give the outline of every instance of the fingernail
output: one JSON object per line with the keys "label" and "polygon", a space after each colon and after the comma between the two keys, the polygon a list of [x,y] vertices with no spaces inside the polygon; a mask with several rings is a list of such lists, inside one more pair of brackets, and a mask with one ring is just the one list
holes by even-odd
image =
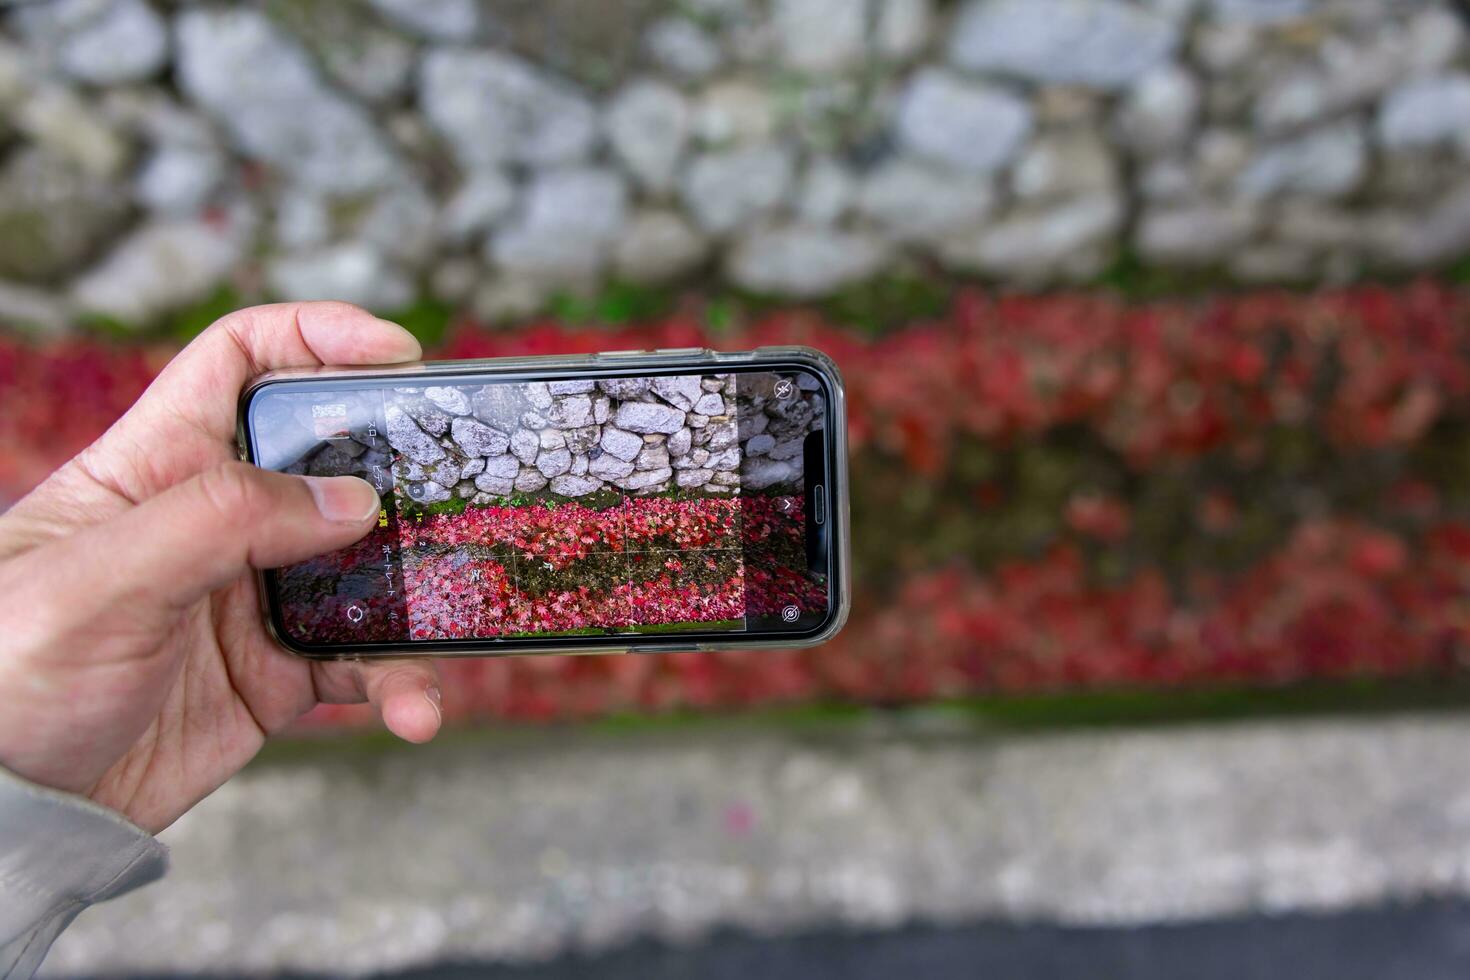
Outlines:
{"label": "fingernail", "polygon": [[442,706],[442,695],[440,689],[436,686],[431,686],[425,690],[425,696],[435,711],[441,724],[443,715]]}
{"label": "fingernail", "polygon": [[306,477],[307,484],[323,517],[330,521],[354,525],[364,523],[378,513],[380,505],[379,498],[373,487],[363,480],[355,477]]}
{"label": "fingernail", "polygon": [[422,355],[422,348],[416,337],[404,327],[392,321],[381,318],[375,318],[380,325],[400,335],[399,342],[401,352],[400,361],[410,361],[419,359]]}

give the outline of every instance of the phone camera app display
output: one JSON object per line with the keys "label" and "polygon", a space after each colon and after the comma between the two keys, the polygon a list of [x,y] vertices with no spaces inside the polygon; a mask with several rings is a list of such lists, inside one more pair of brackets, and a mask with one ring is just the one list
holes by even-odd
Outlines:
{"label": "phone camera app display", "polygon": [[826,403],[815,376],[790,373],[720,373],[524,382],[452,383],[310,392],[265,390],[252,404],[259,461],[286,472],[361,476],[376,485],[385,504],[378,528],[355,547],[280,570],[276,579],[281,627],[302,644],[568,637],[787,629],[828,609],[826,575],[809,561],[805,475],[813,438],[820,445]]}

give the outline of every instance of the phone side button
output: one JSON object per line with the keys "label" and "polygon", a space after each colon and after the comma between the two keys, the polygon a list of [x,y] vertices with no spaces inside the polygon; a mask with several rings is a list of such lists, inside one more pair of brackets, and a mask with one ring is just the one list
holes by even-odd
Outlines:
{"label": "phone side button", "polygon": [[661,348],[656,350],[655,353],[663,355],[690,356],[704,355],[709,352],[706,348],[696,347],[683,347],[679,348]]}
{"label": "phone side button", "polygon": [[645,356],[652,352],[643,349],[635,350],[620,350],[599,352],[594,356],[599,359],[620,359],[634,357]]}
{"label": "phone side button", "polygon": [[820,526],[825,522],[826,513],[825,488],[819,484],[813,487],[813,519],[815,524]]}

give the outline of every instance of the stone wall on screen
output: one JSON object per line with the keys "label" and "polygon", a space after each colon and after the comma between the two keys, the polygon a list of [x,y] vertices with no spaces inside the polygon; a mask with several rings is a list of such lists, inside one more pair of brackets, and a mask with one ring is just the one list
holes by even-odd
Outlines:
{"label": "stone wall on screen", "polygon": [[65,327],[89,313],[140,324],[228,285],[245,298],[342,298],[389,311],[429,295],[493,318],[531,312],[560,290],[592,290],[613,279],[646,283],[696,282],[788,297],[819,297],[895,270],[917,268],[1029,287],[1088,280],[1125,256],[1147,268],[1209,270],[1244,282],[1333,280],[1446,265],[1470,253],[1470,57],[1463,6],[1448,0],[582,0],[278,0],[262,4],[144,0],[55,0],[0,7],[0,321]]}
{"label": "stone wall on screen", "polygon": [[[630,379],[572,380],[509,385],[395,388],[385,403],[386,439],[393,452],[393,481],[412,502],[427,506],[461,498],[479,506],[514,494],[548,493],[578,498],[604,489],[644,495],[677,490],[716,494],[800,488],[803,473],[802,448],[805,436],[820,426],[825,405],[813,379],[789,382],[784,398],[776,390],[776,376],[714,374]],[[330,444],[319,452],[342,457],[342,473],[358,472],[355,460]],[[302,463],[308,472],[326,472],[314,460]]]}

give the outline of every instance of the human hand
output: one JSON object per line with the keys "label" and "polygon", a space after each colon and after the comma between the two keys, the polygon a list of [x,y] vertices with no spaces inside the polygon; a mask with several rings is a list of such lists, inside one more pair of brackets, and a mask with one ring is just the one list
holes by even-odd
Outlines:
{"label": "human hand", "polygon": [[39,784],[89,796],[155,833],[239,771],[265,741],[316,704],[372,701],[391,731],[412,742],[428,741],[441,725],[437,673],[429,661],[311,662],[285,653],[264,632],[253,569],[280,566],[346,546],[370,531],[379,510],[373,487],[354,477],[312,479],[271,473],[234,460],[236,399],[247,379],[270,369],[325,364],[374,364],[415,360],[420,345],[402,328],[342,303],[299,303],[242,309],[213,324],[170,363],[132,408],[105,434],[0,518],[0,765]]}

